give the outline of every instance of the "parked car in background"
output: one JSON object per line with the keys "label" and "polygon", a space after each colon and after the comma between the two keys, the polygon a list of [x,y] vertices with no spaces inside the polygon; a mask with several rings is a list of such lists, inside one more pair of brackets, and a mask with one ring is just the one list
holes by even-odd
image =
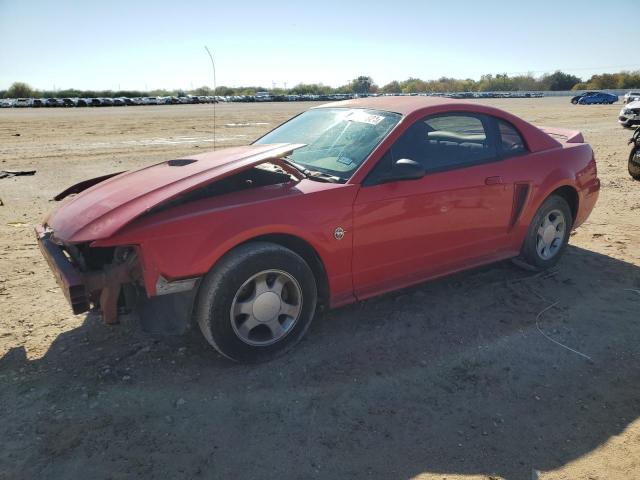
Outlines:
{"label": "parked car in background", "polygon": [[12,105],[16,108],[20,108],[31,107],[33,102],[33,99],[29,98],[19,98],[14,101],[14,105]]}
{"label": "parked car in background", "polygon": [[618,101],[618,96],[613,94],[602,92],[597,92],[590,95],[586,95],[579,99],[577,103],[580,105],[597,104],[612,104]]}
{"label": "parked car in background", "polygon": [[76,101],[76,106],[79,107],[85,107],[89,105],[90,103],[89,99],[83,98],[78,98]]}
{"label": "parked car in background", "polygon": [[124,99],[122,98],[113,98],[112,101],[113,102],[113,106],[125,106],[127,105]]}
{"label": "parked car in background", "polygon": [[268,102],[273,100],[273,98],[269,92],[265,91],[258,91],[254,96],[254,101],[259,102]]}
{"label": "parked car in background", "polygon": [[34,99],[33,98],[31,107],[36,108],[46,107],[45,102],[43,99]]}
{"label": "parked car in background", "polygon": [[97,307],[108,324],[117,322],[119,312],[137,311],[145,322],[170,321],[185,328],[194,317],[207,341],[224,356],[243,363],[268,360],[292,347],[305,335],[318,306],[337,307],[457,271],[516,257],[536,270],[552,268],[564,253],[572,230],[584,223],[597,201],[600,187],[593,151],[579,131],[537,127],[505,111],[482,104],[427,97],[377,97],[323,105],[300,114],[251,144],[165,161],[136,170],[106,175],[74,185],[55,198],[59,200],[74,193],[36,229],[38,243],[76,315]]}
{"label": "parked car in background", "polygon": [[157,105],[158,103],[158,98],[156,97],[143,97],[142,100],[142,104],[145,105]]}
{"label": "parked car in background", "polygon": [[600,92],[592,91],[588,91],[583,93],[582,93],[571,98],[571,103],[573,104],[577,104],[580,99],[584,97],[594,95]]}
{"label": "parked car in background", "polygon": [[627,104],[623,106],[619,114],[618,120],[620,124],[624,127],[630,128],[636,125],[640,125],[640,99]]}
{"label": "parked car in background", "polygon": [[629,103],[633,101],[639,101],[640,99],[640,93],[639,89],[634,91],[630,91],[626,93],[623,97],[623,101],[625,104]]}
{"label": "parked car in background", "polygon": [[102,106],[113,106],[114,104],[113,99],[108,97],[102,97],[101,99],[100,97],[101,105]]}
{"label": "parked car in background", "polygon": [[55,107],[62,106],[62,101],[56,98],[49,98],[43,99],[45,107]]}
{"label": "parked car in background", "polygon": [[71,98],[63,98],[62,101],[63,102],[63,106],[68,107],[75,107],[77,103],[77,99]]}
{"label": "parked car in background", "polygon": [[14,105],[14,101],[11,99],[0,99],[0,108],[12,108]]}
{"label": "parked car in background", "polygon": [[90,98],[89,101],[89,106],[99,107],[103,105],[102,99],[98,98]]}

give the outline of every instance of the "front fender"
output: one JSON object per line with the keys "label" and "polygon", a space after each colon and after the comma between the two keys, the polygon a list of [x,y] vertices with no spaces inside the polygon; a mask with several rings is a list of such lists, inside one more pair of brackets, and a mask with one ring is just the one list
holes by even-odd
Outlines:
{"label": "front fender", "polygon": [[[235,247],[254,238],[269,235],[287,235],[297,237],[312,247],[317,253],[325,268],[332,298],[352,292],[351,271],[352,239],[352,206],[358,186],[344,184],[319,184],[315,182],[304,181],[292,187],[284,186],[265,189],[262,193],[249,191],[201,201],[156,214],[133,223],[111,238],[94,242],[91,246],[139,245],[145,287],[149,296],[156,295],[156,283],[161,276],[168,280],[186,279],[205,275],[224,255]],[[334,232],[339,226],[347,233],[339,239],[334,237]],[[262,202],[264,196],[270,191],[274,198]]]}

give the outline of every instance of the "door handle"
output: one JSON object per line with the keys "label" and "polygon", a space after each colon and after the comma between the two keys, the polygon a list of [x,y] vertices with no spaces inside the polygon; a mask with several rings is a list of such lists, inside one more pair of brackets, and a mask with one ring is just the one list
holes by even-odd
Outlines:
{"label": "door handle", "polygon": [[487,177],[485,180],[485,184],[488,185],[494,185],[503,184],[503,181],[501,176],[490,176],[492,177]]}

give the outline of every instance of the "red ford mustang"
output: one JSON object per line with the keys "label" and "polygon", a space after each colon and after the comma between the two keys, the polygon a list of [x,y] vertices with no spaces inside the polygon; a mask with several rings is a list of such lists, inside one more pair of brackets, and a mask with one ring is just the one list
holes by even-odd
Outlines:
{"label": "red ford mustang", "polygon": [[104,176],[75,185],[56,198],[70,197],[36,229],[40,247],[75,313],[99,308],[106,323],[115,323],[122,312],[133,311],[147,324],[169,323],[179,330],[195,318],[207,340],[225,357],[245,362],[267,360],[293,346],[305,334],[319,306],[334,307],[464,269],[514,257],[538,269],[553,267],[565,249],[571,230],[583,223],[593,209],[600,188],[593,151],[579,132],[537,127],[499,109],[473,103],[418,97],[380,97],[327,104],[301,113],[250,145],[163,162],[133,171]]}

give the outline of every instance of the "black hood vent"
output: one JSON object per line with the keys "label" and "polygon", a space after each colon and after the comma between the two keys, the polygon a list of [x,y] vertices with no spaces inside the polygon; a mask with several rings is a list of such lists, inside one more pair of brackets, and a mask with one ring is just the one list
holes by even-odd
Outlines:
{"label": "black hood vent", "polygon": [[196,162],[198,160],[190,159],[176,159],[174,160],[169,160],[167,163],[169,166],[180,167],[188,165]]}

